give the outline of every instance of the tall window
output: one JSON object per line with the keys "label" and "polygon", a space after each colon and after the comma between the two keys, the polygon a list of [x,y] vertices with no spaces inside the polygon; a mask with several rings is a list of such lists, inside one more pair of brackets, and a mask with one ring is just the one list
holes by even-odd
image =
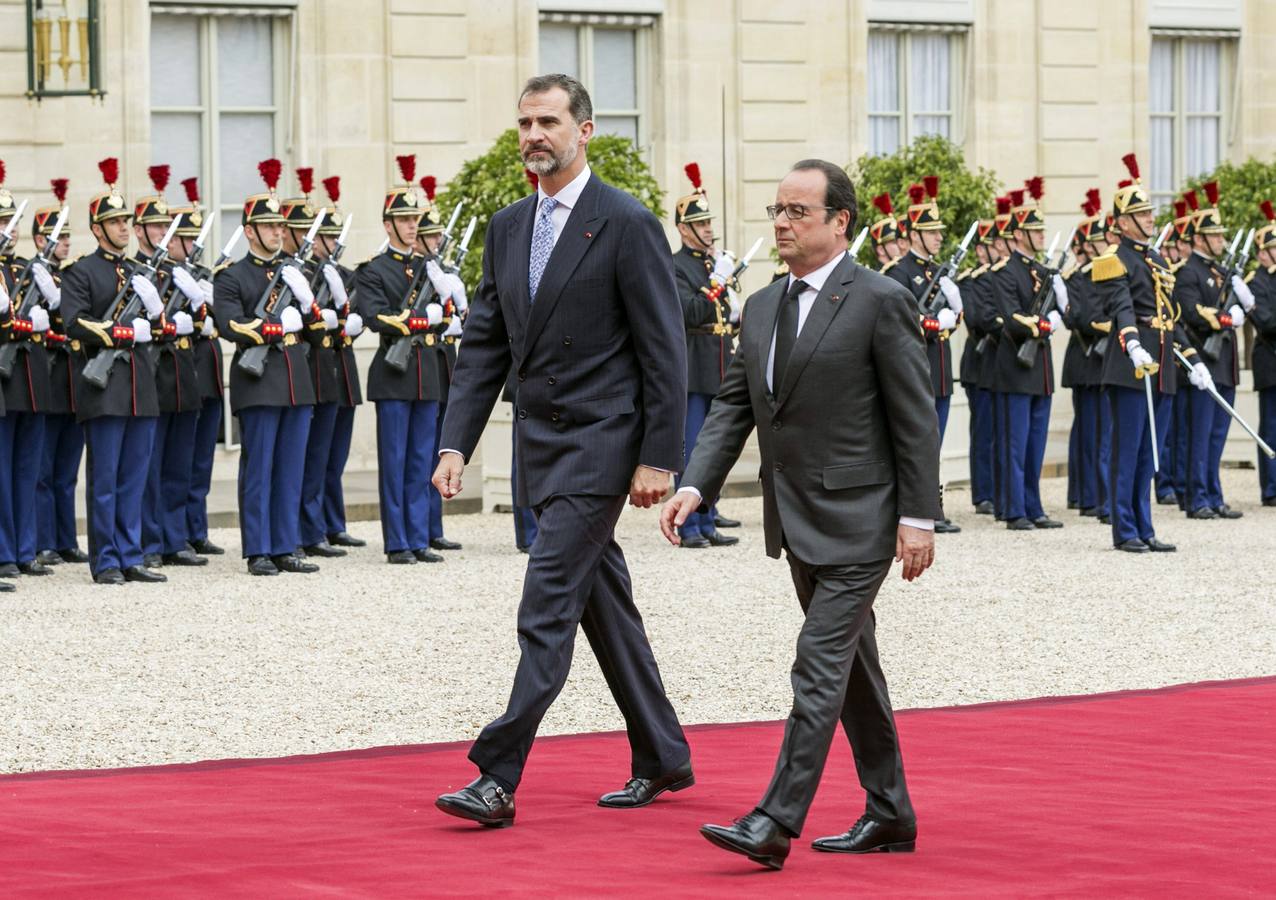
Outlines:
{"label": "tall window", "polygon": [[868,41],[867,72],[870,153],[880,155],[891,154],[920,135],[937,134],[959,142],[962,138],[959,117],[959,67],[961,63],[963,29],[953,26],[912,26],[876,24],[870,28]]}
{"label": "tall window", "polygon": [[593,101],[596,127],[600,133],[615,134],[630,138],[641,149],[649,144],[649,102],[653,92],[649,81],[651,69],[649,61],[651,34],[655,21],[655,16],[607,16],[567,13],[542,13],[539,34],[539,71],[547,73],[556,72],[573,76],[585,85]]}
{"label": "tall window", "polygon": [[1150,170],[1148,175],[1155,203],[1170,202],[1187,179],[1211,171],[1224,158],[1227,139],[1225,125],[1234,40],[1209,37],[1177,37],[1170,34],[1154,35],[1151,46],[1149,79],[1150,145]]}
{"label": "tall window", "polygon": [[[151,162],[171,165],[174,183],[192,175],[199,177],[203,206],[220,212],[213,242],[219,246],[238,225],[244,198],[263,189],[257,170],[257,162],[278,154],[283,145],[283,58],[285,54],[284,19],[265,15],[200,15],[169,13],[157,7],[151,22]],[[183,199],[179,188],[169,190],[171,203]],[[245,251],[242,241],[236,255]]]}

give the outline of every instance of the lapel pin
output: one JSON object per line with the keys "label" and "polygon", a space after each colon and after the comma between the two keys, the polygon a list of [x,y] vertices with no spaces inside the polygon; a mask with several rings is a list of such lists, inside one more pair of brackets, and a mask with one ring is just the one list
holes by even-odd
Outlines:
{"label": "lapel pin", "polygon": [[833,303],[840,301],[842,295],[838,294],[833,294],[829,296],[829,301]]}
{"label": "lapel pin", "polygon": [[584,232],[584,236],[587,240],[588,239],[592,238],[592,232],[588,231]]}

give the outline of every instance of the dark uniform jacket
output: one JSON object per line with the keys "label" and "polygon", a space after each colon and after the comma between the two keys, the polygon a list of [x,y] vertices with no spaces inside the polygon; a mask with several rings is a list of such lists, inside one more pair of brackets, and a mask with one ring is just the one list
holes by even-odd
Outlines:
{"label": "dark uniform jacket", "polygon": [[[155,373],[150,354],[144,346],[134,347],[131,341],[117,342],[112,335],[116,317],[122,310],[116,308],[115,297],[132,273],[132,263],[123,256],[100,249],[79,259],[64,271],[61,284],[61,312],[70,341],[78,342],[83,363],[102,353],[117,353],[106,387],[101,389],[77,375],[74,385],[76,414],[79,422],[105,416],[158,416],[159,410]],[[161,330],[158,321],[152,321],[152,334]]]}
{"label": "dark uniform jacket", "polygon": [[[437,367],[438,400],[442,404],[447,404],[451,382],[457,356],[457,337],[444,334],[450,326],[454,316],[459,315],[450,298],[442,304],[444,316],[437,325],[433,325],[430,330],[436,339],[433,347],[435,363]],[[427,259],[432,259],[442,267],[443,263],[436,255],[430,255]]]}
{"label": "dark uniform jacket", "polygon": [[[196,331],[192,336],[194,343],[195,363],[199,393],[202,401],[221,400],[224,391],[223,380],[223,353],[212,304],[207,304],[195,319]],[[202,326],[206,320],[211,320],[213,324],[211,335],[205,336],[202,332]]]}
{"label": "dark uniform jacket", "polygon": [[732,331],[729,320],[731,302],[725,289],[717,303],[709,298],[711,287],[710,276],[715,262],[711,256],[683,245],[673,256],[674,274],[685,326],[688,368],[688,392],[713,395],[717,392],[734,353]]}
{"label": "dark uniform jacket", "polygon": [[958,378],[966,388],[984,387],[980,381],[980,368],[983,354],[980,350],[981,345],[985,351],[989,348],[986,339],[988,332],[982,328],[987,316],[980,307],[989,304],[986,289],[987,285],[986,274],[991,266],[985,264],[961,272],[956,280],[962,295],[963,307],[963,317],[967,330],[967,336],[960,359]]}
{"label": "dark uniform jacket", "polygon": [[1065,355],[1061,383],[1063,387],[1096,387],[1102,384],[1103,357],[1112,329],[1111,321],[1099,303],[1100,299],[1091,279],[1092,262],[1088,261],[1065,275],[1069,299],[1068,309],[1062,317],[1070,332],[1068,347]]}
{"label": "dark uniform jacket", "polygon": [[[401,374],[385,363],[385,355],[398,339],[410,335],[408,320],[411,312],[406,305],[413,276],[426,262],[421,256],[410,256],[389,248],[357,269],[357,306],[366,327],[379,335],[379,346],[369,369],[367,393],[369,400],[439,401],[441,396],[438,359],[433,349],[438,337],[432,332],[423,333],[412,349],[406,370]],[[427,276],[422,276],[420,291],[431,291]]]}
{"label": "dark uniform jacket", "polygon": [[[71,414],[75,413],[74,383],[83,364],[78,342],[71,341],[66,334],[66,327],[61,305],[58,310],[50,312],[50,327],[47,338],[50,378],[50,390],[49,407],[44,411],[54,414]],[[63,270],[59,267],[51,267],[50,272],[56,284],[61,284]]]}
{"label": "dark uniform jacket", "polygon": [[338,406],[351,407],[361,404],[363,400],[356,357],[353,345],[355,339],[346,334],[345,329],[348,316],[356,309],[356,272],[338,264],[337,265],[347,292],[348,301],[337,311],[341,327],[337,340],[339,351],[337,359],[338,377]]}
{"label": "dark uniform jacket", "polygon": [[[334,330],[327,330],[322,318],[308,324],[302,331],[309,346],[309,369],[317,403],[338,403],[343,392],[340,365],[342,333],[340,327],[340,310],[335,310],[338,314],[339,327]],[[329,294],[320,267],[320,261],[313,257],[303,267],[317,300],[322,294],[328,298],[323,305],[330,306],[333,301]]]}
{"label": "dark uniform jacket", "polygon": [[[251,407],[309,406],[315,402],[313,385],[308,370],[307,346],[294,334],[280,336],[263,334],[263,326],[270,323],[255,315],[259,300],[268,287],[277,269],[287,258],[279,255],[268,261],[250,254],[219,272],[214,281],[214,312],[219,333],[237,346],[229,371],[232,412]],[[259,379],[245,371],[236,364],[246,348],[263,344],[269,345],[264,374]],[[316,316],[303,316],[303,330],[314,323]],[[284,287],[281,279],[278,290]]]}
{"label": "dark uniform jacket", "polygon": [[997,379],[997,349],[1001,338],[1003,323],[996,300],[995,283],[1006,263],[1004,259],[989,265],[973,282],[972,294],[978,300],[972,308],[968,303],[963,316],[970,331],[969,343],[974,345],[971,363],[973,376],[979,387],[989,391],[1002,391]]}
{"label": "dark uniform jacket", "polygon": [[[146,348],[156,372],[159,408],[161,413],[171,413],[197,411],[202,405],[194,346],[194,335],[177,335],[174,324],[167,322],[164,329],[154,332],[152,343]],[[166,305],[172,292],[180,292],[172,278],[173,263],[165,263],[157,280],[157,287]],[[189,303],[184,299],[176,310],[190,313]],[[134,262],[143,266],[147,260],[139,256]]]}
{"label": "dark uniform jacket", "polygon": [[21,299],[16,296],[18,287],[37,305],[44,305],[38,287],[29,277],[26,284],[19,287],[16,283],[28,261],[19,256],[9,256],[5,259],[4,278],[12,302],[9,323],[0,336],[6,342],[13,341],[18,343],[19,349],[11,376],[3,381],[4,408],[9,412],[50,412],[52,403],[48,353],[46,349],[47,333],[18,333],[12,326]]}
{"label": "dark uniform jacket", "polygon": [[[997,347],[995,362],[995,376],[999,392],[1049,396],[1054,392],[1054,376],[1050,338],[1037,340],[1032,326],[1015,317],[1032,318],[1031,308],[1040,286],[1050,279],[1052,273],[1044,266],[1016,250],[994,274],[994,300],[998,315],[1002,320],[1002,336]],[[1017,355],[1024,341],[1033,341],[1036,347],[1031,368],[1023,367],[1017,360]]]}
{"label": "dark uniform jacket", "polygon": [[[1236,331],[1229,325],[1223,325],[1219,319],[1236,301],[1224,298],[1225,276],[1219,268],[1199,253],[1193,252],[1176,272],[1173,299],[1190,340],[1218,386],[1235,386],[1239,379]],[[1206,348],[1208,339],[1215,334],[1220,336],[1210,343],[1217,345],[1217,354],[1211,355]]]}
{"label": "dark uniform jacket", "polygon": [[[918,301],[928,292],[930,284],[940,267],[934,260],[925,260],[912,251],[882,268],[884,273],[911,291]],[[948,332],[925,330],[927,356],[930,364],[931,380],[934,396],[945,397],[951,395],[953,381],[951,351]]]}
{"label": "dark uniform jacket", "polygon": [[1269,268],[1260,268],[1247,277],[1247,282],[1255,298],[1255,304],[1248,316],[1254,327],[1257,339],[1253,348],[1252,363],[1255,390],[1276,389],[1276,266]]}

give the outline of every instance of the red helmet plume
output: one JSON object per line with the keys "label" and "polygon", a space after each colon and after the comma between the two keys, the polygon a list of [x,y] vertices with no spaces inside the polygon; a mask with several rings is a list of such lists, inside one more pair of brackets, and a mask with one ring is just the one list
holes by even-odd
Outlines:
{"label": "red helmet plume", "polygon": [[321,181],[330,200],[335,204],[339,201],[340,195],[340,176],[330,176]]}
{"label": "red helmet plume", "polygon": [[300,167],[295,170],[300,190],[302,194],[307,196],[313,191],[314,185],[314,169],[311,167]]}
{"label": "red helmet plume", "polygon": [[1038,201],[1042,199],[1044,192],[1044,179],[1040,176],[1034,176],[1024,183],[1029,194],[1033,199]]}
{"label": "red helmet plume", "polygon": [[193,176],[182,180],[182,184],[189,203],[194,204],[198,204],[200,200],[197,177]]}
{"label": "red helmet plume", "polygon": [[419,184],[429,201],[433,202],[436,194],[437,180],[433,175],[428,175],[421,178]]}
{"label": "red helmet plume", "polygon": [[1192,211],[1197,211],[1199,208],[1199,202],[1195,190],[1184,191],[1183,198]]}
{"label": "red helmet plume", "polygon": [[1087,199],[1094,208],[1096,213],[1102,208],[1101,195],[1099,188],[1092,188],[1088,190],[1086,195]]}
{"label": "red helmet plume", "polygon": [[170,180],[170,166],[166,164],[148,166],[148,175],[157,194],[163,194]]}
{"label": "red helmet plume", "polygon": [[1188,213],[1186,200],[1179,200],[1174,202],[1175,214],[1175,219],[1182,219],[1186,217]]}
{"label": "red helmet plume", "polygon": [[692,185],[693,189],[700,190],[702,186],[702,182],[700,169],[697,162],[690,162],[684,166],[684,170]]}
{"label": "red helmet plume", "polygon": [[410,185],[415,181],[416,159],[414,154],[396,155],[396,162],[401,176],[404,182]]}
{"label": "red helmet plume", "polygon": [[1021,189],[1017,189],[1010,192],[1010,198],[1012,207],[1023,207],[1025,191]]}
{"label": "red helmet plume", "polygon": [[51,179],[51,184],[52,190],[57,200],[61,203],[65,203],[68,187],[68,179],[64,178]]}
{"label": "red helmet plume", "polygon": [[885,216],[890,216],[893,212],[893,207],[889,193],[883,193],[873,198],[873,205]]}
{"label": "red helmet plume", "polygon": [[0,160],[0,185],[3,185],[6,175],[6,168],[3,160]]}
{"label": "red helmet plume", "polygon": [[908,191],[911,203],[917,205],[924,203],[926,191],[924,184],[915,184],[909,186]]}
{"label": "red helmet plume", "polygon": [[119,166],[117,158],[111,157],[99,161],[98,166],[105,183],[109,186],[113,186],[117,183],[119,174]]}
{"label": "red helmet plume", "polygon": [[1010,214],[1012,206],[1011,198],[1008,196],[1001,196],[996,198],[996,208],[998,216],[1004,216]]}
{"label": "red helmet plume", "polygon": [[1140,177],[1139,167],[1136,155],[1132,152],[1122,157],[1122,161],[1131,176],[1132,181],[1138,181]]}
{"label": "red helmet plume", "polygon": [[939,176],[933,175],[924,176],[923,183],[927,196],[932,200],[937,198],[939,185]]}
{"label": "red helmet plume", "polygon": [[1118,189],[1129,187],[1133,184],[1133,181],[1129,179],[1124,179],[1118,182]]}
{"label": "red helmet plume", "polygon": [[282,163],[277,159],[272,158],[259,162],[258,167],[259,174],[268,189],[273,192],[275,190],[282,172]]}
{"label": "red helmet plume", "polygon": [[1217,207],[1219,199],[1219,187],[1217,181],[1212,181],[1204,184],[1203,186],[1206,196],[1211,207]]}
{"label": "red helmet plume", "polygon": [[1260,209],[1269,222],[1276,222],[1276,211],[1271,200],[1263,200],[1260,204]]}

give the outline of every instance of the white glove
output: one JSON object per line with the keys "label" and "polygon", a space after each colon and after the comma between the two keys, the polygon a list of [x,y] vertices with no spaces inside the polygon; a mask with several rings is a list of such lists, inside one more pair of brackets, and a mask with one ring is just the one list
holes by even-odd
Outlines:
{"label": "white glove", "polygon": [[951,278],[945,276],[940,279],[939,285],[942,293],[943,293],[948,304],[954,313],[961,314],[963,307],[962,299],[959,288]]}
{"label": "white glove", "polygon": [[336,330],[339,326],[339,319],[334,309],[326,308],[320,311],[321,317],[324,323],[325,330],[330,331]]}
{"label": "white glove", "polygon": [[426,308],[425,313],[429,326],[433,327],[441,323],[443,318],[442,306],[438,303],[429,303]]}
{"label": "white glove", "polygon": [[198,307],[203,305],[205,298],[204,292],[201,286],[185,267],[179,266],[173,269],[173,280],[178,289],[188,298],[190,302]]}
{"label": "white glove", "polygon": [[1153,365],[1154,360],[1150,353],[1143,348],[1139,342],[1135,341],[1131,341],[1127,343],[1127,353],[1133,365],[1137,369]]}
{"label": "white glove", "polygon": [[179,311],[173,314],[173,321],[177,335],[183,336],[192,334],[194,330],[193,321],[190,315],[184,311]]}
{"label": "white glove", "polygon": [[1245,314],[1239,304],[1231,307],[1228,311],[1235,329],[1239,330],[1243,327],[1245,320]]}
{"label": "white glove", "polygon": [[728,291],[729,299],[729,322],[734,325],[739,323],[743,305],[735,291]]}
{"label": "white glove", "polygon": [[718,256],[710,276],[711,282],[716,285],[724,283],[730,280],[735,268],[735,261],[730,253],[724,252]]}
{"label": "white glove", "polygon": [[204,337],[211,338],[213,335],[215,328],[213,319],[210,317],[204,320],[201,327],[201,333]]}
{"label": "white glove", "polygon": [[30,311],[30,321],[32,325],[32,331],[36,333],[42,333],[48,330],[50,324],[48,312],[42,307],[38,306],[33,306]]}
{"label": "white glove", "polygon": [[1066,313],[1069,305],[1069,300],[1066,285],[1061,275],[1056,273],[1052,277],[1052,284],[1057,306],[1061,312]]}
{"label": "white glove", "polygon": [[149,320],[140,317],[135,319],[131,322],[131,326],[134,332],[134,344],[142,344],[149,343],[152,339],[151,329]]}
{"label": "white glove", "polygon": [[294,333],[299,332],[302,328],[302,321],[300,312],[295,307],[289,306],[280,315],[280,324],[285,334]]}
{"label": "white glove", "polygon": [[325,281],[336,306],[344,306],[348,301],[348,295],[340,273],[333,265],[325,265],[322,270]]}
{"label": "white glove", "polygon": [[11,306],[11,300],[2,278],[0,280],[0,314],[7,313]]}
{"label": "white glove", "polygon": [[954,330],[957,324],[957,314],[952,310],[948,308],[941,308],[936,315],[940,331],[950,331]]}
{"label": "white glove", "polygon": [[295,297],[302,312],[309,314],[314,302],[314,297],[304,273],[294,265],[285,265],[282,271],[281,277]]}
{"label": "white glove", "polygon": [[1063,322],[1060,313],[1056,310],[1052,310],[1047,317],[1053,333],[1063,330]]}
{"label": "white glove", "polygon": [[462,335],[462,324],[459,316],[453,316],[449,325],[443,334],[446,336],[458,337]]}
{"label": "white glove", "polygon": [[1189,373],[1189,380],[1192,385],[1198,389],[1204,391],[1215,385],[1208,369],[1203,363],[1198,362],[1193,364],[1192,368]]}
{"label": "white glove", "polygon": [[32,275],[41,295],[45,301],[47,308],[52,311],[57,310],[60,304],[60,291],[48,269],[43,264],[37,263],[32,266]]}
{"label": "white glove", "polygon": [[[426,264],[427,277],[433,286],[438,297],[442,300],[450,296],[451,286],[445,274],[435,260],[429,260]],[[431,317],[432,324],[436,321]]]}
{"label": "white glove", "polygon": [[1245,311],[1250,311],[1253,307],[1255,303],[1255,299],[1249,286],[1239,275],[1233,275],[1231,279],[1231,284],[1234,294]]}
{"label": "white glove", "polygon": [[210,279],[201,279],[198,283],[202,292],[204,305],[209,307],[213,306],[214,298],[214,287]]}
{"label": "white glove", "polygon": [[130,281],[131,287],[139,296],[150,318],[157,318],[163,313],[163,305],[156,289],[151,282],[139,274],[135,274]]}
{"label": "white glove", "polygon": [[358,313],[352,312],[347,317],[344,331],[347,337],[353,338],[360,334],[363,329],[363,321],[361,317]]}
{"label": "white glove", "polygon": [[450,295],[457,311],[462,312],[468,309],[468,302],[464,284],[456,274],[450,273],[445,273],[445,277],[449,284]]}

